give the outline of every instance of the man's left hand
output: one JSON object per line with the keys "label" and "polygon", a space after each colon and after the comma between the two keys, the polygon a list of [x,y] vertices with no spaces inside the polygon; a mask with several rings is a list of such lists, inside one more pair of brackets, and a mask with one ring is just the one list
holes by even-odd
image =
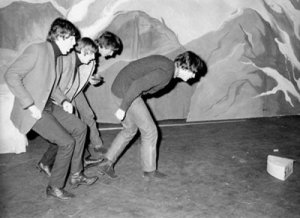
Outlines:
{"label": "man's left hand", "polygon": [[118,119],[121,121],[123,120],[125,116],[125,112],[121,109],[118,109],[115,113],[115,115],[117,118]]}

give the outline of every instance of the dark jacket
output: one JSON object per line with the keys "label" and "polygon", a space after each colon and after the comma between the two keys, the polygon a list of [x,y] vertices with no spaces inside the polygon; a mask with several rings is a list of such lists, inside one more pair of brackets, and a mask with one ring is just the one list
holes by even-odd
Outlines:
{"label": "dark jacket", "polygon": [[119,108],[126,112],[129,107],[134,100],[139,96],[145,94],[152,94],[160,90],[166,86],[174,76],[175,65],[173,61],[164,56],[158,55],[154,55],[139,59],[130,63],[121,70],[115,79],[112,85],[112,93],[119,98],[123,99]]}

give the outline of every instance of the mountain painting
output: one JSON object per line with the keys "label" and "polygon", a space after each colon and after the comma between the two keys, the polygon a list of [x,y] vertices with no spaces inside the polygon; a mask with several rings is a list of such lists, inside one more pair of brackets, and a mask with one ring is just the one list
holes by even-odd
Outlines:
{"label": "mountain painting", "polygon": [[174,88],[152,96],[147,101],[152,112],[157,120],[176,119],[184,119],[188,122],[197,121],[252,118],[259,117],[298,115],[300,110],[300,23],[300,0],[254,0],[250,1],[230,0],[192,0],[188,1],[172,0],[155,1],[151,0],[106,0],[102,1],[90,0],[59,0],[45,1],[29,0],[23,1],[5,0],[0,2],[0,61],[1,111],[4,104],[5,96],[10,94],[4,82],[3,75],[15,58],[31,43],[45,40],[49,26],[56,17],[65,17],[74,23],[80,30],[82,35],[94,38],[106,30],[113,32],[123,40],[123,52],[117,58],[100,63],[97,70],[104,78],[104,84],[98,87],[90,86],[85,90],[89,102],[95,113],[98,122],[109,123],[117,123],[111,104],[112,98],[110,89],[113,80],[122,67],[134,60],[153,54],[159,54],[164,55],[172,59],[184,50],[192,50],[204,59],[208,68],[207,74],[198,82],[192,85],[182,83],[170,84]]}

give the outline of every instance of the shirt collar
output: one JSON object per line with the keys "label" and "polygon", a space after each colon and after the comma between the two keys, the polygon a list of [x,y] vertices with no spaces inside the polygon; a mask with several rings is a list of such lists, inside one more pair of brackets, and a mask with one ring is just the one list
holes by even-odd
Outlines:
{"label": "shirt collar", "polygon": [[78,68],[82,63],[79,58],[77,52],[76,54],[75,67]]}
{"label": "shirt collar", "polygon": [[52,47],[53,47],[55,59],[57,59],[60,55],[61,57],[62,53],[59,48],[57,44],[55,42],[51,42]]}

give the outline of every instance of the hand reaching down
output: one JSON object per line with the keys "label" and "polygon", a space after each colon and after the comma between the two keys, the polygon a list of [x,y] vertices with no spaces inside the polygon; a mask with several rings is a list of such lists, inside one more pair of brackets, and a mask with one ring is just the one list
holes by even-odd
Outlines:
{"label": "hand reaching down", "polygon": [[66,101],[64,101],[62,105],[64,110],[65,111],[71,114],[73,113],[73,106],[70,102]]}
{"label": "hand reaching down", "polygon": [[115,113],[115,115],[117,118],[118,119],[121,121],[123,120],[125,116],[125,112],[121,109],[118,109]]}

